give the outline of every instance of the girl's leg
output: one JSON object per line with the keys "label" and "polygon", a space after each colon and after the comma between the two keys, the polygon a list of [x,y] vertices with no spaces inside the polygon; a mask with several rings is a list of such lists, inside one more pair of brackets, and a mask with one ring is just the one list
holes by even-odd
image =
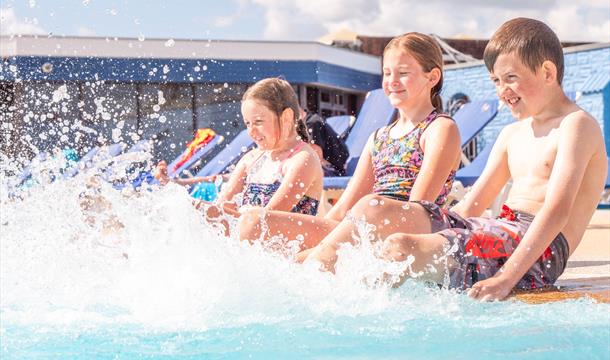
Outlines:
{"label": "girl's leg", "polygon": [[431,233],[430,213],[417,203],[403,202],[372,194],[364,197],[351,209],[353,219],[346,218],[312,250],[309,259],[313,259],[322,263],[326,270],[333,271],[336,260],[336,252],[340,244],[346,242],[354,243],[353,235],[356,230],[356,225],[353,220],[359,221],[363,216],[367,223],[375,225],[374,235],[376,239],[383,239],[394,233],[403,232],[414,234]]}
{"label": "girl's leg", "polygon": [[247,212],[241,216],[239,227],[240,235],[240,239],[251,241],[256,240],[261,238],[261,231],[266,227],[266,231],[263,235],[263,239],[268,239],[274,236],[283,236],[289,239],[296,239],[298,235],[302,235],[304,239],[302,246],[303,249],[307,249],[317,245],[338,223],[336,221],[309,215],[279,211],[268,211],[261,209],[254,209]]}

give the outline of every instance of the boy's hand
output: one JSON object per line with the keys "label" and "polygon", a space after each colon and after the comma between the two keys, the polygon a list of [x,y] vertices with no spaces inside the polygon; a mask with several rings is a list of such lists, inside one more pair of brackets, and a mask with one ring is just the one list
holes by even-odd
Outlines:
{"label": "boy's hand", "polygon": [[468,292],[468,296],[479,301],[487,301],[502,300],[510,294],[514,285],[512,281],[510,281],[499,275],[500,276],[495,276],[485,280],[475,283]]}

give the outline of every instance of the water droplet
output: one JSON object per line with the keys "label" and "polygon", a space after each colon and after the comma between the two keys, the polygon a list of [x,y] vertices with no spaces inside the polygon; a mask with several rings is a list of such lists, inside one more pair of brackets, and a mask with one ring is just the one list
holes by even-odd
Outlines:
{"label": "water droplet", "polygon": [[169,39],[165,42],[164,46],[167,47],[173,47],[175,45],[175,41],[173,39]]}
{"label": "water droplet", "polygon": [[29,6],[30,8],[34,8],[36,5],[36,1],[34,0],[29,0]]}
{"label": "water droplet", "polygon": [[199,66],[195,66],[194,69],[195,72],[197,72],[201,71],[201,67]]}
{"label": "water droplet", "polygon": [[302,224],[302,220],[301,222],[300,220],[296,223],[300,226],[302,226],[303,222]]}
{"label": "water droplet", "polygon": [[402,209],[407,210],[411,207],[410,206],[409,203],[405,203],[402,207]]}
{"label": "water droplet", "polygon": [[145,37],[141,32],[138,37],[138,41],[143,42],[145,39]]}
{"label": "water droplet", "polygon": [[159,122],[164,123],[167,121],[166,117],[164,115],[160,115],[162,116],[159,116]]}
{"label": "water droplet", "polygon": [[377,199],[372,199],[369,201],[369,205],[372,206],[377,206],[379,202]]}
{"label": "water droplet", "polygon": [[153,111],[158,112],[160,110],[160,106],[158,104],[154,104],[156,105],[153,105]]}
{"label": "water droplet", "polygon": [[305,186],[305,184],[301,182],[300,184],[299,182],[299,186],[302,188],[306,187]]}
{"label": "water droplet", "polygon": [[166,74],[170,72],[170,69],[168,65],[164,65],[163,68],[163,73]]}

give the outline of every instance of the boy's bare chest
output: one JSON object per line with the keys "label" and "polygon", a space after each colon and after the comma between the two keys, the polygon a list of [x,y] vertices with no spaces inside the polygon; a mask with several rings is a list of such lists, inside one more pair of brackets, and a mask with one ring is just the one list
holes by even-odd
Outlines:
{"label": "boy's bare chest", "polygon": [[530,131],[521,131],[509,141],[507,150],[508,156],[508,162],[513,178],[520,176],[534,177],[548,179],[550,176],[556,156],[557,150],[558,131],[554,130],[543,136],[540,135],[536,136]]}

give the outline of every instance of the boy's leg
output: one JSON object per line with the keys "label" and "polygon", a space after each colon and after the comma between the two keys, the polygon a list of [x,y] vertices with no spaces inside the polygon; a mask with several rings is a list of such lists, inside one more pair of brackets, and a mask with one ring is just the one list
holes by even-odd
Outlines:
{"label": "boy's leg", "polygon": [[357,225],[354,221],[359,222],[364,215],[365,222],[375,226],[372,235],[377,239],[382,239],[394,233],[403,232],[414,234],[430,233],[432,229],[431,217],[429,212],[420,204],[399,201],[376,195],[367,195],[358,201],[351,211],[352,218],[344,218],[316,248],[312,250],[308,258],[321,262],[326,270],[333,271],[336,260],[336,253],[340,244],[347,242],[354,243],[353,235],[357,230]]}
{"label": "boy's leg", "polygon": [[431,234],[416,234],[396,233],[388,237],[383,244],[383,255],[386,260],[395,261],[405,261],[411,255],[415,259],[408,270],[411,274],[404,274],[404,276],[419,274],[418,277],[423,280],[442,284],[447,272],[457,265],[452,256],[447,256],[447,252],[449,243],[445,237],[437,233]]}
{"label": "boy's leg", "polygon": [[[384,244],[386,258],[390,260],[403,261],[411,254],[416,258],[412,268],[413,272],[426,271],[429,264],[433,262],[444,263],[437,260],[449,259],[445,267],[436,266],[425,279],[434,281],[441,284],[445,274],[444,269],[449,270],[449,288],[468,289],[475,283],[494,276],[503,266],[523,237],[533,219],[531,215],[521,214],[514,220],[479,218],[470,218],[464,223],[465,227],[445,229],[431,235],[417,235],[397,234],[388,238]],[[517,284],[516,288],[527,290],[548,286],[554,283],[565,268],[569,252],[567,241],[560,233],[551,244]]]}
{"label": "boy's leg", "polygon": [[245,213],[240,217],[239,230],[241,240],[253,241],[261,238],[261,232],[264,230],[263,239],[266,240],[274,236],[283,236],[289,239],[295,239],[301,234],[304,239],[302,246],[303,249],[308,249],[317,245],[338,223],[336,221],[315,216],[281,211],[268,211],[261,209],[253,209]]}

